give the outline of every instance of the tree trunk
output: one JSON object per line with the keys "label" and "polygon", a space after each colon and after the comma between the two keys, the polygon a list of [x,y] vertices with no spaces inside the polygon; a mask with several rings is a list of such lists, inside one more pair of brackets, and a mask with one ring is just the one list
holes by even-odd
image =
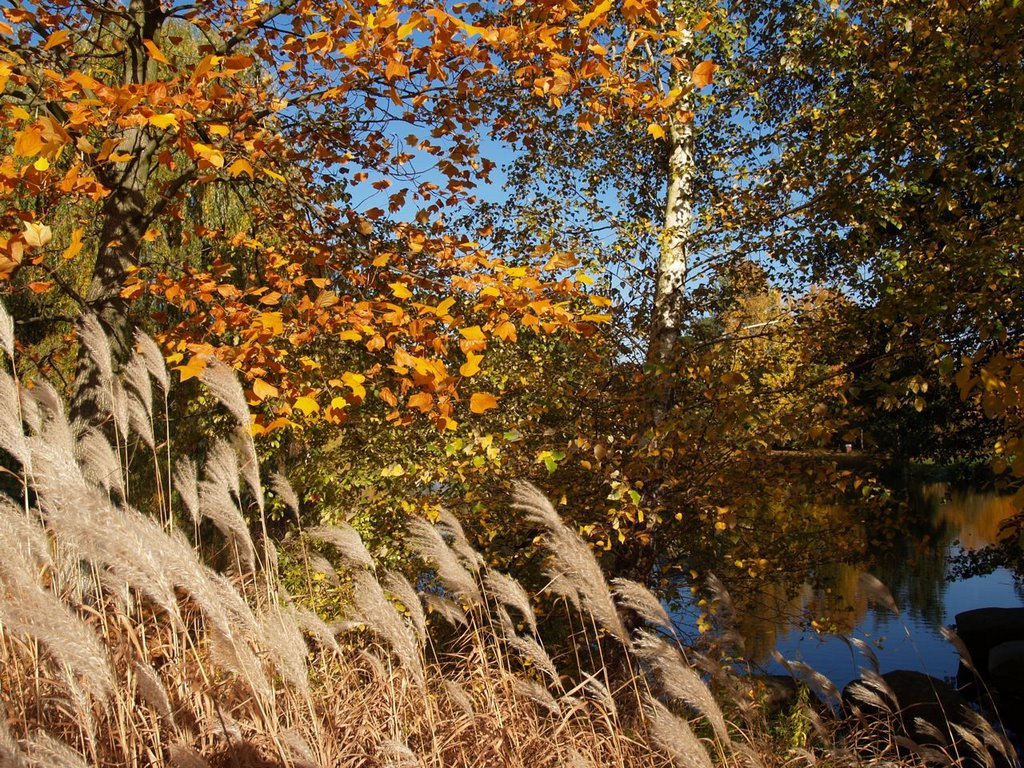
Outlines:
{"label": "tree trunk", "polygon": [[[131,155],[131,160],[99,176],[110,191],[99,213],[100,237],[96,261],[85,300],[79,331],[87,315],[95,315],[109,338],[115,366],[126,360],[132,346],[132,329],[128,314],[128,302],[120,294],[132,266],[138,264],[139,253],[149,220],[147,193],[160,141],[143,127],[126,128],[115,153]],[[128,50],[124,59],[124,78],[127,83],[139,84],[147,82],[152,66],[143,40],[152,40],[164,18],[158,0],[131,0],[128,8],[132,29],[125,37]],[[100,397],[106,387],[95,359],[96,350],[90,350],[88,344],[79,344],[71,416],[86,423],[96,423],[102,413]]]}
{"label": "tree trunk", "polygon": [[[652,319],[648,345],[647,362],[652,368],[665,370],[677,360],[686,318],[688,263],[694,217],[695,145],[695,128],[692,120],[680,120],[674,115],[670,117],[666,138],[669,150],[666,168],[666,196]],[[691,113],[693,100],[687,73],[679,68],[673,68],[670,79],[670,88],[683,88],[685,94],[678,103],[677,114]],[[671,388],[663,381],[661,389],[656,395],[652,404],[652,415],[656,425],[674,404]]]}

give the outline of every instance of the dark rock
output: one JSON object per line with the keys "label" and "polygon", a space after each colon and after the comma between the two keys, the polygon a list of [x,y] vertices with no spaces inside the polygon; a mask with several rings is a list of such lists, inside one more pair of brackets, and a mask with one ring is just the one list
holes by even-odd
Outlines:
{"label": "dark rock", "polygon": [[1024,608],[993,608],[989,607],[971,610],[957,614],[955,618],[957,634],[966,646],[970,654],[973,665],[979,671],[989,670],[989,654],[994,647],[1009,642],[1024,641]]}

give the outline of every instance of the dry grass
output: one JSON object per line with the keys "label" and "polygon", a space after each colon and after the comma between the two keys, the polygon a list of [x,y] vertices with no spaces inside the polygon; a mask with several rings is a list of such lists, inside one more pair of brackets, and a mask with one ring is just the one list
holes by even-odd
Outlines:
{"label": "dry grass", "polygon": [[[515,504],[546,532],[550,553],[548,572],[576,626],[574,678],[561,671],[543,643],[529,593],[509,575],[490,571],[450,514],[437,526],[413,522],[410,539],[434,570],[431,595],[419,595],[399,573],[379,573],[355,531],[347,527],[308,529],[300,542],[314,539],[337,551],[334,565],[312,552],[306,567],[349,581],[354,596],[345,621],[331,627],[291,599],[276,576],[276,552],[262,525],[263,499],[251,438],[213,443],[201,467],[186,458],[173,471],[176,507],[160,489],[172,486],[166,423],[156,413],[150,378],[165,392],[169,383],[155,344],[142,337],[122,387],[109,363],[109,346],[88,322],[85,341],[101,362],[105,425],[70,425],[51,388],[24,389],[7,373],[0,374],[0,437],[25,493],[0,505],[0,766],[466,766],[639,768],[786,765],[853,761],[824,741],[814,750],[782,748],[748,718],[737,722],[722,705],[671,637],[671,623],[656,599],[637,583],[618,581],[612,591],[587,548],[534,488],[521,486]],[[126,458],[138,441],[154,455],[155,509],[135,510]],[[224,367],[214,365],[202,379],[242,425],[247,419],[242,392]],[[216,525],[224,546],[215,571],[197,553],[211,549],[197,537],[204,519]],[[299,500],[282,477],[272,483],[280,497],[297,511]],[[9,317],[0,309],[0,348],[12,353]],[[631,634],[623,620],[624,608],[649,626]],[[435,630],[443,624],[447,641],[442,648]]]}

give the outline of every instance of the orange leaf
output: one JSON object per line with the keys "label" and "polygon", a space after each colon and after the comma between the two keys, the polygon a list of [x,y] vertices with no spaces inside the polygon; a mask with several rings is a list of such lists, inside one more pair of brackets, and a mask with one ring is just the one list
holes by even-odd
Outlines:
{"label": "orange leaf", "polygon": [[665,137],[665,132],[663,128],[659,125],[655,123],[650,123],[647,128],[647,133],[651,135],[655,139],[661,139]]}
{"label": "orange leaf", "polygon": [[467,355],[467,362],[460,367],[460,374],[464,377],[471,377],[480,371],[480,362],[483,356],[469,352]]}
{"label": "orange leaf", "polygon": [[68,39],[70,32],[66,28],[53,32],[48,38],[42,50],[47,51],[63,43]]}
{"label": "orange leaf", "polygon": [[485,335],[479,325],[459,329],[460,334],[467,340],[485,340]]}
{"label": "orange leaf", "polygon": [[28,283],[29,289],[36,294],[47,292],[53,285],[53,283],[48,281],[35,281]]}
{"label": "orange leaf", "polygon": [[480,414],[497,407],[498,403],[496,397],[488,393],[477,392],[472,395],[470,403],[470,409],[473,413]]}
{"label": "orange leaf", "polygon": [[581,30],[586,29],[599,23],[602,18],[606,17],[611,8],[612,4],[611,0],[605,0],[597,4],[592,10],[581,18],[579,25]]}
{"label": "orange leaf", "polygon": [[693,32],[700,32],[707,28],[712,21],[712,17],[709,13],[705,13],[702,17],[692,29]]}
{"label": "orange leaf", "polygon": [[152,40],[146,39],[143,43],[152,59],[158,62],[168,65],[171,63]]}
{"label": "orange leaf", "polygon": [[424,413],[429,412],[433,406],[433,396],[426,392],[420,392],[411,396],[408,401],[408,406]]}
{"label": "orange leaf", "polygon": [[84,234],[82,229],[77,228],[72,232],[71,241],[68,247],[63,253],[63,259],[72,259],[82,250],[83,244],[82,239]]}
{"label": "orange leaf", "polygon": [[703,88],[711,84],[713,80],[714,74],[719,66],[709,59],[700,63],[694,70],[691,76],[693,84],[697,87]]}
{"label": "orange leaf", "polygon": [[270,397],[278,397],[278,389],[274,386],[261,379],[256,379],[253,385],[254,394],[262,401]]}
{"label": "orange leaf", "polygon": [[253,166],[245,159],[239,158],[232,163],[228,169],[228,174],[232,177],[237,177],[244,173],[248,175],[251,180],[254,176]]}

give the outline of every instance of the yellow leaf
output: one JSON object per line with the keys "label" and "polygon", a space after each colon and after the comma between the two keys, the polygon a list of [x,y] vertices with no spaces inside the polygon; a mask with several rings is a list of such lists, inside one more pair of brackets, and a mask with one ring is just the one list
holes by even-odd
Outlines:
{"label": "yellow leaf", "polygon": [[23,107],[15,105],[10,105],[9,110],[10,114],[14,117],[21,120],[29,120],[31,116]]}
{"label": "yellow leaf", "polygon": [[412,294],[404,283],[397,281],[389,284],[393,295],[399,299],[405,299],[410,298]]}
{"label": "yellow leaf", "polygon": [[403,40],[415,31],[417,30],[421,22],[418,18],[417,20],[411,21],[404,24],[399,27],[397,33],[398,40]]}
{"label": "yellow leaf", "polygon": [[227,125],[219,124],[212,124],[207,127],[208,132],[213,135],[221,137],[227,137],[230,133],[230,129]]}
{"label": "yellow leaf", "polygon": [[307,396],[302,396],[297,398],[293,405],[294,408],[301,411],[307,416],[319,411],[320,409],[319,405],[315,399]]}
{"label": "yellow leaf", "polygon": [[66,28],[53,32],[48,38],[42,50],[47,51],[63,43],[68,39],[70,32]]}
{"label": "yellow leaf", "polygon": [[470,403],[470,409],[473,413],[480,414],[497,407],[498,403],[496,397],[488,393],[479,392],[472,395]]}
{"label": "yellow leaf", "polygon": [[200,355],[195,355],[187,364],[173,367],[180,373],[180,381],[184,382],[192,378],[198,377],[205,369],[207,365],[206,358]]}
{"label": "yellow leaf", "polygon": [[480,371],[480,362],[483,356],[469,352],[467,355],[467,362],[460,367],[460,374],[464,377],[471,377]]}
{"label": "yellow leaf", "polygon": [[153,115],[148,118],[148,122],[155,127],[164,130],[172,127],[176,129],[179,127],[176,116],[172,113],[161,114]]}
{"label": "yellow leaf", "polygon": [[347,387],[351,389],[354,395],[359,398],[365,398],[366,390],[362,383],[367,379],[364,375],[351,372],[346,372],[342,374],[342,381]]}
{"label": "yellow leaf", "polygon": [[264,174],[273,179],[282,182],[286,181],[285,177],[278,173],[269,169],[265,168],[261,168],[261,170]]}
{"label": "yellow leaf", "polygon": [[651,135],[655,139],[661,139],[665,137],[665,132],[663,128],[659,125],[655,123],[650,123],[647,128],[647,133]]}
{"label": "yellow leaf", "polygon": [[457,301],[453,296],[441,302],[436,308],[436,313],[439,317],[446,315],[455,303]]}
{"label": "yellow leaf", "polygon": [[611,0],[604,0],[598,4],[588,13],[581,18],[579,26],[581,30],[587,29],[598,24],[602,18],[606,16],[611,9],[612,4]]}
{"label": "yellow leaf", "polygon": [[43,248],[52,240],[52,231],[50,227],[46,225],[33,222],[25,223],[25,228],[23,236],[27,245],[37,248]]}
{"label": "yellow leaf", "polygon": [[244,173],[248,175],[251,180],[254,176],[254,171],[252,165],[245,159],[239,158],[232,163],[228,169],[228,174],[232,177],[237,177]]}
{"label": "yellow leaf", "polygon": [[152,59],[158,62],[168,65],[171,63],[170,62],[155,43],[152,40],[146,39],[143,43]]}
{"label": "yellow leaf", "polygon": [[691,75],[692,81],[696,87],[702,88],[711,84],[713,80],[714,74],[719,66],[709,59],[700,63],[694,70]]}
{"label": "yellow leaf", "polygon": [[341,332],[338,335],[340,340],[345,341],[359,341],[362,339],[362,335],[356,330],[349,329]]}
{"label": "yellow leaf", "polygon": [[402,465],[396,463],[382,470],[380,475],[383,477],[396,477],[404,475],[405,471]]}
{"label": "yellow leaf", "polygon": [[112,154],[107,158],[109,162],[119,163],[131,161],[133,156],[129,153],[119,153],[115,154]]}
{"label": "yellow leaf", "polygon": [[270,397],[277,397],[279,393],[277,388],[261,379],[256,379],[253,385],[254,394],[262,401]]}
{"label": "yellow leaf", "polygon": [[480,326],[476,325],[459,329],[460,333],[465,339],[473,341],[485,339],[485,335]]}
{"label": "yellow leaf", "polygon": [[50,165],[49,161],[44,157],[39,157],[33,164],[33,166],[37,171],[44,172],[49,169]]}
{"label": "yellow leaf", "polygon": [[64,259],[69,259],[73,258],[82,250],[83,244],[82,238],[84,233],[82,229],[77,228],[72,232],[71,241],[68,247],[62,254]]}

